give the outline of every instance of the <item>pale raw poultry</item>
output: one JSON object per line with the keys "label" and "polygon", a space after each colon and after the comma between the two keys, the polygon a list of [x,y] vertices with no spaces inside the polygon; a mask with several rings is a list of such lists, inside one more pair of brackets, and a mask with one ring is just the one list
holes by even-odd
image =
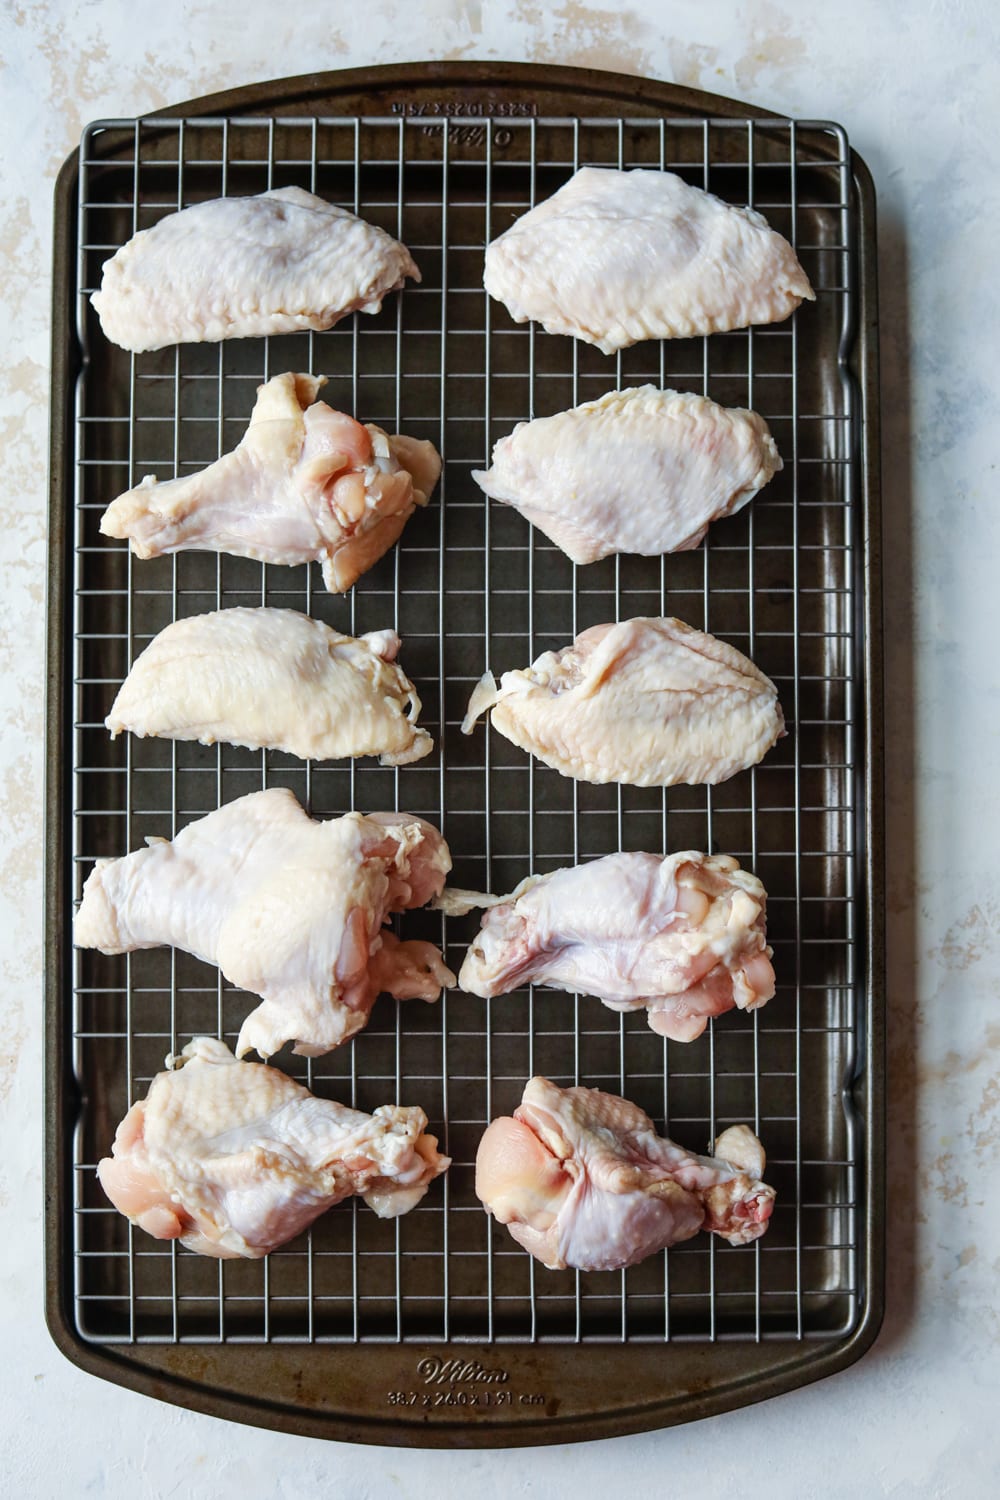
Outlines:
{"label": "pale raw poultry", "polygon": [[483,1136],[477,1153],[476,1192],[486,1207],[521,1246],[550,1269],[619,1270],[706,1230],[737,1246],[750,1243],[766,1232],[774,1203],[775,1191],[760,1180],[766,1166],[762,1144],[745,1124],[729,1128],[715,1141],[713,1157],[696,1155],[658,1135],[649,1117],[632,1102],[597,1090],[578,1087],[562,1089],[543,1077],[529,1081],[515,1116],[495,1118]]}
{"label": "pale raw poultry", "polygon": [[91,298],[106,337],[126,350],[141,352],[179,343],[208,342],[328,328],[353,311],[378,313],[384,296],[421,276],[406,247],[378,227],[298,187],[285,187],[254,196],[213,199],[165,216],[149,229],[138,232],[104,265],[101,288]]}
{"label": "pale raw poultry", "polygon": [[401,642],[394,630],[374,631],[355,640],[295,611],[262,607],[228,609],[178,620],[161,631],[138,657],[118,693],[105,723],[113,738],[124,731],[146,736],[284,750],[307,760],[378,755],[383,765],[404,764],[422,758],[434,747],[429,733],[415,724],[422,705],[412,683],[395,661]]}
{"label": "pale raw poultry", "polygon": [[737,649],[674,618],[643,617],[591,627],[563,650],[543,653],[529,668],[506,672],[498,685],[488,672],[473,692],[462,728],[470,734],[480,716],[489,709],[493,728],[564,775],[595,784],[614,782],[646,787],[686,784],[715,784],[758,762],[784,733],[784,721],[774,684]]}
{"label": "pale raw poultry", "polygon": [[460,989],[487,999],[532,984],[595,996],[617,1011],[645,1010],[651,1029],[675,1041],[689,1042],[702,1034],[710,1018],[735,1008],[749,1012],[763,1006],[775,993],[775,977],[766,940],[766,894],[762,883],[730,856],[711,856],[691,851],[662,857],[647,853],[620,853],[526,880],[510,895],[488,909],[459,973]]}
{"label": "pale raw poultry", "polygon": [[452,860],[441,834],[420,818],[405,813],[351,814],[324,822],[311,820],[288,789],[274,788],[245,796],[189,824],[171,841],[159,838],[124,858],[98,861],[87,880],[74,926],[74,943],[112,954],[170,944],[217,965],[232,984],[263,998],[241,1027],[237,1056],[255,1049],[265,1059],[293,1040],[298,1054],[317,1056],[334,1049],[364,1027],[379,993],[436,1001],[442,987],[455,984],[437,949],[426,941],[401,941],[383,925],[390,913],[424,905],[441,890]]}
{"label": "pale raw poultry", "polygon": [[815,300],[812,289],[791,245],[754,210],[733,206],[667,172],[583,167],[553,195],[521,217],[486,249],[484,284],[489,294],[505,304],[515,322],[537,321],[550,333],[572,335],[610,354],[645,339],[691,337],[785,320],[804,299]]}
{"label": "pale raw poultry", "polygon": [[98,1177],[111,1202],[139,1228],[160,1240],[176,1240],[194,1252],[219,1258],[260,1258],[295,1237],[330,1207],[356,1193],[382,1218],[394,1218],[411,1210],[451,1162],[437,1151],[436,1137],[426,1133],[427,1118],[420,1108],[386,1105],[369,1115],[316,1096],[274,1067],[237,1061],[222,1041],[202,1036],[187,1045],[174,1065],[154,1078],[145,1099],[136,1102],[119,1125],[110,1156],[98,1163]]}
{"label": "pale raw poultry", "polygon": [[285,372],[260,387],[248,429],[237,448],[202,471],[161,482],[150,475],[112,502],[101,519],[100,530],[107,536],[129,539],[136,557],[149,558],[185,550],[217,551],[270,563],[293,565],[319,561],[327,589],[342,594],[394,544],[415,508],[425,505],[440,476],[440,459],[432,444],[400,435],[390,436],[373,424],[363,425],[316,399],[326,378]]}
{"label": "pale raw poultry", "polygon": [[732,514],[748,502],[783,465],[764,419],[752,411],[724,408],[701,396],[645,386],[610,393],[572,409],[519,425],[494,447],[491,468],[472,474],[487,495],[516,508],[579,565],[619,553],[655,555],[694,548],[702,542],[710,523]]}

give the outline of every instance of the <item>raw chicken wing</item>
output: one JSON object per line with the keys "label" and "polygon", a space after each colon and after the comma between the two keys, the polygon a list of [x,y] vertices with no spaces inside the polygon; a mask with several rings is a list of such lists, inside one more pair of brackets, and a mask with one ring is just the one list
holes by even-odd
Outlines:
{"label": "raw chicken wing", "polygon": [[151,228],[137,233],[104,265],[101,289],[91,297],[107,339],[135,353],[184,342],[208,342],[330,327],[352,311],[379,312],[383,296],[402,287],[406,278],[422,279],[407,249],[383,230],[298,187],[285,187],[259,195],[210,200],[168,215]]}
{"label": "raw chicken wing", "polygon": [[432,749],[432,737],[415,723],[422,705],[411,682],[394,662],[401,640],[391,629],[353,639],[295,611],[263,608],[232,608],[179,620],[165,628],[139,656],[118,694],[105,722],[113,738],[126,729],[140,736],[158,736],[211,744],[219,740],[252,748],[279,748],[308,760],[379,754],[382,764],[402,764],[420,759]]}
{"label": "raw chicken wing", "polygon": [[674,618],[640,618],[588,628],[568,647],[541,655],[529,668],[504,673],[499,686],[488,672],[473,692],[462,728],[470,734],[478,718],[490,708],[492,727],[566,776],[597,784],[616,782],[646,787],[678,784],[715,784],[758,762],[785,731],[775,686],[752,662],[731,646]]}
{"label": "raw chicken wing", "polygon": [[766,894],[762,883],[730,857],[687,852],[662,857],[647,853],[621,853],[528,879],[483,916],[481,930],[469,950],[458,978],[461,989],[487,999],[532,983],[596,996],[615,1011],[646,1010],[651,1029],[676,1041],[691,1041],[702,1034],[709,1018],[735,1007],[753,1011],[774,995],[775,979],[765,935]]}
{"label": "raw chicken wing", "polygon": [[484,281],[488,293],[506,305],[515,321],[538,320],[548,332],[576,336],[610,354],[645,339],[689,337],[783,320],[813,292],[792,248],[755,210],[731,206],[667,172],[584,167],[548,199],[528,212],[487,248]]}
{"label": "raw chicken wing", "polygon": [[440,458],[431,443],[388,434],[372,424],[364,426],[316,399],[325,377],[285,373],[260,386],[248,429],[237,448],[200,472],[159,483],[152,475],[111,503],[99,524],[104,535],[130,539],[133,552],[142,559],[187,550],[224,552],[265,562],[291,565],[319,561],[327,589],[342,594],[396,541],[415,507],[425,505],[440,475]]}
{"label": "raw chicken wing", "polygon": [[239,1032],[238,1057],[254,1049],[265,1059],[293,1039],[298,1053],[314,1057],[329,1052],[365,1026],[377,995],[433,1000],[455,980],[432,943],[400,940],[382,926],[390,913],[423,905],[441,890],[451,863],[447,846],[435,828],[409,813],[351,814],[322,823],[311,820],[288,789],[275,788],[245,796],[188,825],[173,840],[151,839],[148,847],[120,859],[98,860],[86,883],[74,930],[75,944],[111,954],[171,944],[219,966],[228,981],[263,998]]}
{"label": "raw chicken wing", "polygon": [[450,1163],[439,1151],[421,1108],[384,1105],[371,1116],[316,1096],[274,1067],[237,1062],[223,1042],[203,1036],[190,1042],[152,1081],[146,1098],[134,1104],[118,1127],[111,1156],[98,1163],[98,1177],[111,1202],[137,1226],[158,1239],[178,1239],[191,1251],[220,1258],[260,1258],[297,1235],[330,1207],[356,1193],[382,1218],[396,1217],[411,1210]]}
{"label": "raw chicken wing", "polygon": [[695,548],[703,539],[709,523],[742,508],[782,465],[766,424],[754,411],[727,410],[702,396],[644,387],[609,393],[574,409],[522,424],[495,445],[491,469],[472,474],[487,495],[515,507],[579,565],[619,553],[653,555]]}
{"label": "raw chicken wing", "polygon": [[775,1198],[774,1190],[759,1180],[766,1164],[760,1142],[745,1124],[729,1128],[715,1141],[713,1157],[695,1155],[657,1134],[650,1118],[631,1101],[581,1086],[564,1089],[539,1076],[528,1082],[515,1116],[495,1119],[482,1137],[477,1156],[476,1191],[483,1204],[520,1244],[549,1269],[614,1270],[636,1264],[651,1254],[688,1239],[704,1228],[736,1246],[752,1242],[766,1231]]}

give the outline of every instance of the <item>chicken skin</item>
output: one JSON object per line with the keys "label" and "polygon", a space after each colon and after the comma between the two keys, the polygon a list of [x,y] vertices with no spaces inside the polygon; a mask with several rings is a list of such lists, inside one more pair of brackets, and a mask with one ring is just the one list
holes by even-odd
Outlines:
{"label": "chicken skin", "polygon": [[289,566],[318,560],[327,589],[342,594],[394,544],[416,507],[425,505],[440,476],[440,459],[432,444],[402,436],[389,436],[376,426],[361,424],[316,398],[326,378],[285,372],[259,387],[249,427],[237,448],[200,472],[161,482],[150,476],[112,502],[101,519],[100,530],[109,537],[129,539],[136,557],[149,558],[185,550],[216,551]]}
{"label": "chicken skin", "polygon": [[717,783],[758,762],[785,732],[775,685],[749,660],[730,645],[671,618],[640,617],[615,624],[597,625],[583,632],[571,646],[541,655],[529,668],[506,672],[498,685],[488,672],[473,692],[462,728],[470,734],[481,714],[490,709],[493,728],[564,775],[595,784],[614,782],[644,787]]}
{"label": "chicken skin", "polygon": [[510,896],[491,906],[460,970],[459,987],[486,999],[531,984],[596,996],[615,1011],[646,1010],[651,1029],[675,1041],[688,1042],[703,1034],[709,1018],[733,1009],[756,1010],[774,996],[775,978],[765,932],[766,894],[759,879],[740,868],[734,857],[685,852],[663,857],[646,853],[620,853],[525,880]]}
{"label": "chicken skin", "polygon": [[791,246],[752,209],[731,206],[668,172],[583,167],[553,195],[521,217],[486,249],[484,284],[490,295],[506,305],[515,322],[537,321],[550,333],[572,335],[610,354],[645,339],[690,337],[783,320],[814,294]]}
{"label": "chicken skin", "polygon": [[644,387],[609,393],[570,410],[522,424],[495,445],[491,469],[472,474],[486,495],[516,508],[579,565],[619,553],[654,555],[694,548],[704,539],[709,523],[741,509],[783,465],[765,422],[755,412],[724,408],[701,396]]}
{"label": "chicken skin", "polygon": [[424,757],[434,747],[429,733],[415,724],[422,705],[411,682],[394,662],[401,640],[391,629],[353,639],[297,612],[270,608],[233,608],[176,621],[159,633],[133,664],[105,722],[113,738],[126,729],[137,735],[285,750],[306,760],[377,754],[385,765],[405,764]]}
{"label": "chicken skin", "polygon": [[202,1036],[194,1040],[153,1079],[146,1098],[134,1104],[118,1127],[111,1155],[98,1163],[98,1180],[116,1208],[143,1230],[159,1240],[177,1240],[194,1252],[219,1258],[260,1258],[298,1235],[329,1208],[356,1193],[382,1218],[398,1217],[413,1208],[451,1161],[437,1151],[436,1137],[426,1133],[427,1118],[420,1108],[386,1105],[369,1115],[316,1096],[274,1067],[237,1061],[222,1041]]}
{"label": "chicken skin", "polygon": [[255,1050],[266,1059],[291,1040],[300,1055],[317,1056],[334,1049],[364,1027],[378,994],[433,1000],[455,980],[432,943],[400,940],[383,926],[390,913],[423,905],[440,892],[451,863],[447,846],[434,827],[407,813],[351,814],[321,823],[311,820],[288,789],[275,788],[245,796],[188,825],[171,841],[160,839],[121,859],[99,860],[86,882],[74,927],[75,944],[112,954],[171,944],[219,966],[228,981],[263,998],[241,1027],[236,1055]]}
{"label": "chicken skin", "polygon": [[91,297],[106,337],[126,350],[141,352],[179,343],[206,342],[328,328],[353,311],[377,313],[385,295],[404,286],[405,278],[422,279],[407,249],[383,230],[296,186],[257,195],[210,200],[168,215],[151,228],[137,233],[104,265],[101,289]]}
{"label": "chicken skin", "polygon": [[497,1221],[507,1225],[513,1239],[549,1269],[618,1270],[692,1237],[702,1228],[738,1246],[752,1242],[765,1233],[774,1205],[775,1191],[760,1180],[766,1164],[762,1146],[747,1125],[731,1126],[715,1141],[713,1157],[695,1155],[657,1134],[650,1118],[632,1102],[597,1090],[579,1087],[562,1089],[541,1076],[529,1081],[514,1116],[494,1119],[480,1141],[476,1166],[476,1194]]}

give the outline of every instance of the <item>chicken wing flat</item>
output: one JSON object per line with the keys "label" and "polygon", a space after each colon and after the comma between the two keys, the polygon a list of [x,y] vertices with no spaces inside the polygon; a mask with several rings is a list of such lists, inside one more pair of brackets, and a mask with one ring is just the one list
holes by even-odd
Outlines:
{"label": "chicken wing flat", "polygon": [[487,248],[484,281],[488,293],[506,305],[515,322],[537,321],[550,333],[572,335],[610,353],[646,339],[691,337],[783,320],[804,300],[815,296],[791,245],[753,209],[733,206],[667,172],[583,167],[553,195],[521,217]]}
{"label": "chicken wing flat", "polygon": [[298,612],[261,607],[228,609],[176,621],[160,632],[139,656],[118,693],[105,723],[113,737],[126,730],[137,735],[285,750],[304,759],[330,759],[379,754],[382,764],[404,764],[421,758],[434,747],[429,733],[415,724],[422,705],[411,682],[395,662],[401,639],[390,629],[352,639]]}
{"label": "chicken wing flat", "polygon": [[783,465],[764,419],[751,411],[724,408],[701,396],[643,387],[610,393],[572,409],[522,424],[495,445],[490,469],[472,474],[486,494],[517,509],[578,564],[586,564],[617,553],[656,555],[695,548],[704,539],[709,523],[731,514],[747,503]]}
{"label": "chicken wing flat", "polygon": [[378,312],[385,295],[404,286],[405,278],[422,279],[407,249],[381,229],[300,188],[286,186],[260,195],[214,199],[169,214],[148,230],[138,232],[104,265],[101,288],[91,298],[106,337],[126,350],[141,352],[179,343],[205,342],[329,328],[352,311]]}
{"label": "chicken wing flat", "polygon": [[641,617],[614,624],[597,625],[583,632],[571,646],[541,655],[529,668],[504,673],[499,685],[488,673],[473,692],[462,728],[470,734],[481,714],[490,709],[494,729],[564,775],[595,784],[614,782],[646,787],[678,784],[715,784],[758,762],[785,731],[775,685],[737,649],[674,618]]}

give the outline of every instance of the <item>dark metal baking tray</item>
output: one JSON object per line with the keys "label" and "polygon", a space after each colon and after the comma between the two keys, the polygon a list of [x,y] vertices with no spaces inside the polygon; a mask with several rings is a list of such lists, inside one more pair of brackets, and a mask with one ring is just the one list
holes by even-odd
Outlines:
{"label": "dark metal baking tray", "polygon": [[[881,1318],[883,1238],[883,985],[877,361],[874,190],[843,130],[642,79],[566,69],[464,63],[378,68],[275,82],[88,129],[57,181],[52,406],[48,766],[47,1165],[48,1322],[61,1349],[82,1368],[163,1399],[238,1420],[355,1441],[446,1445],[523,1444],[604,1436],[679,1422],[770,1396],[850,1364],[873,1340]],[[252,1001],[193,959],[164,950],[111,959],[71,949],[69,916],[94,856],[119,854],[261,784],[290,785],[319,815],[403,805],[444,827],[461,885],[508,891],[524,874],[623,848],[708,848],[735,853],[765,879],[779,993],[763,1012],[724,1016],[691,1046],[663,1043],[639,1016],[615,1017],[593,999],[530,991],[488,1003],[453,993],[435,1007],[378,1002],[369,1029],[350,1046],[296,1070],[320,1092],[369,1108],[393,1098],[423,1105],[456,1163],[415,1212],[393,1225],[346,1204],[265,1263],[211,1263],[135,1232],[104,1202],[92,1171],[120,1116],[170,1052],[199,1031],[233,1036]],[[737,203],[751,202],[794,242],[819,296],[785,324],[698,340],[642,344],[616,358],[513,322],[481,289],[483,244],[583,163],[667,167]],[[327,396],[364,418],[438,442],[446,461],[440,493],[347,599],[331,598],[311,573],[192,553],[140,564],[96,532],[102,506],[145,472],[167,477],[205,463],[239,439],[260,378],[290,367],[328,374]],[[767,1238],[738,1251],[701,1237],[622,1274],[547,1273],[484,1216],[472,1192],[472,1158],[486,1120],[512,1108],[533,1071],[624,1092],[695,1150],[729,1122],[748,1120],[763,1138],[779,1203]],[[597,788],[568,782],[497,737],[457,733],[469,687],[487,665],[503,671],[609,616],[671,612],[744,648],[778,684],[791,732],[760,766],[715,789]],[[101,721],[134,653],[176,614],[267,600],[357,631],[396,623],[441,751],[412,767],[301,765],[285,755],[106,737]],[[469,474],[513,423],[648,378],[763,412],[785,457],[785,469],[746,510],[714,527],[704,549],[660,560],[625,557],[577,570],[514,512],[485,502]],[[423,268],[423,284],[330,332],[127,355],[104,341],[85,297],[114,247],[181,204],[294,182],[398,232]],[[408,930],[443,940],[456,967],[476,920],[423,915]]]}

